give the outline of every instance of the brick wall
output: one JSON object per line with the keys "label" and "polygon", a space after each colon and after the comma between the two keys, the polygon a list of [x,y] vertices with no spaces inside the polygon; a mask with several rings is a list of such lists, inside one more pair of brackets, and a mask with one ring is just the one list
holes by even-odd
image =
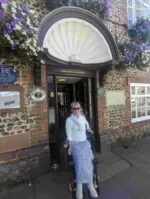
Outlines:
{"label": "brick wall", "polygon": [[[149,132],[150,129],[149,120],[147,120],[139,122],[132,123],[131,120],[131,105],[130,100],[131,102],[130,93],[130,83],[146,83],[146,84],[150,83],[150,74],[147,72],[134,69],[129,69],[125,70],[112,70],[108,72],[105,76],[103,80],[103,86],[102,86],[105,91],[103,96],[99,96],[98,99],[99,124],[99,126],[100,132],[102,136],[106,134],[108,134],[115,137],[115,139],[119,138],[121,136],[132,136],[141,134],[145,132]],[[109,105],[106,103],[107,99],[106,93],[110,91],[114,91],[115,93],[119,91],[125,93],[125,99],[124,99],[122,104],[117,105],[117,102],[114,106],[113,100],[113,95],[112,98],[112,103],[113,105],[109,104]],[[118,97],[118,103],[120,99]],[[111,99],[108,100],[111,102]]]}
{"label": "brick wall", "polygon": [[[1,113],[0,118],[1,122],[0,135],[0,170],[4,171],[0,174],[0,184],[4,182],[3,176],[6,176],[6,173],[10,173],[7,176],[11,182],[12,173],[16,174],[15,169],[17,170],[17,174],[21,176],[22,167],[19,165],[23,165],[28,170],[27,166],[30,160],[38,168],[45,166],[42,170],[44,172],[49,169],[50,162],[49,152],[48,129],[48,120],[47,103],[47,99],[41,102],[36,102],[30,99],[30,95],[31,91],[35,88],[34,83],[34,76],[32,67],[26,66],[19,71],[17,81],[15,84],[19,85],[24,88],[23,97],[24,95],[24,105],[25,107],[23,112],[15,113]],[[42,87],[46,92],[46,67],[44,64],[42,67]],[[12,169],[12,172],[8,171],[8,169],[11,165]],[[12,179],[22,178],[16,176]]]}
{"label": "brick wall", "polygon": [[106,26],[109,30],[116,41],[117,40],[118,42],[122,42],[127,39],[128,39],[128,36],[126,31],[127,23],[127,1],[125,0],[111,0],[111,5],[110,9],[109,18],[104,21],[104,22]]}

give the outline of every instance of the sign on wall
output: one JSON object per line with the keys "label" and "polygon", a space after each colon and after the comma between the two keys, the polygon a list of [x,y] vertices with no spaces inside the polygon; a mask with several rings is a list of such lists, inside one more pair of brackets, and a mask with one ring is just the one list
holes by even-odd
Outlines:
{"label": "sign on wall", "polygon": [[14,91],[6,92],[8,91],[2,91],[4,92],[0,92],[0,109],[7,109],[20,108],[20,92]]}
{"label": "sign on wall", "polygon": [[107,106],[114,105],[125,105],[125,91],[123,90],[108,90],[110,91],[106,91],[106,102]]}
{"label": "sign on wall", "polygon": [[22,112],[24,109],[24,99],[23,95],[24,91],[23,87],[19,86],[20,85],[8,84],[0,84],[0,113],[3,112],[13,113]]}
{"label": "sign on wall", "polygon": [[12,67],[7,65],[0,65],[0,84],[13,84],[17,79],[17,74],[16,70]]}
{"label": "sign on wall", "polygon": [[44,100],[46,96],[46,92],[42,89],[41,88],[38,88],[34,89],[31,93],[31,98],[35,101],[40,102],[38,101],[43,101]]}

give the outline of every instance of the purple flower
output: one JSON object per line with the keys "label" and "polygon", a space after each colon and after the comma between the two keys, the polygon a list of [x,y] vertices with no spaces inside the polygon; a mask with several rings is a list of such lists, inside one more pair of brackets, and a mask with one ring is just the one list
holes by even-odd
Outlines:
{"label": "purple flower", "polygon": [[14,21],[11,21],[11,26],[14,26],[15,25]]}
{"label": "purple flower", "polygon": [[12,33],[14,31],[12,29],[8,29],[8,33]]}
{"label": "purple flower", "polygon": [[17,45],[19,45],[19,41],[18,40],[14,40],[14,44]]}
{"label": "purple flower", "polygon": [[22,3],[20,6],[23,12],[28,13],[29,11],[29,7],[27,3]]}
{"label": "purple flower", "polygon": [[28,25],[25,29],[26,32],[30,34],[31,32],[30,28],[29,27]]}
{"label": "purple flower", "polygon": [[137,52],[135,51],[129,50],[131,51],[126,51],[125,54],[125,58],[127,61],[134,62],[134,61],[137,56]]}
{"label": "purple flower", "polygon": [[0,9],[0,19],[4,19],[6,16],[3,10]]}
{"label": "purple flower", "polygon": [[0,3],[2,3],[6,4],[10,1],[8,0],[0,0]]}
{"label": "purple flower", "polygon": [[26,22],[25,21],[25,19],[23,18],[18,18],[18,21],[22,23]]}
{"label": "purple flower", "polygon": [[11,30],[11,24],[7,22],[6,25],[7,29],[10,30]]}
{"label": "purple flower", "polygon": [[14,13],[12,13],[12,18],[15,19],[16,19],[16,14]]}
{"label": "purple flower", "polygon": [[105,2],[106,6],[105,4],[106,8],[106,14],[105,14],[107,18],[109,17],[110,13],[110,8],[111,4],[110,0],[106,0]]}

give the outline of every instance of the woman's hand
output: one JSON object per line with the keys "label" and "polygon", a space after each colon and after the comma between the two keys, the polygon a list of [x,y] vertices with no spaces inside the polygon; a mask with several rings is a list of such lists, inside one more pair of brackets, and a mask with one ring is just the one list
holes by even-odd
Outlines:
{"label": "woman's hand", "polygon": [[90,132],[93,136],[94,134],[94,133],[90,128]]}
{"label": "woman's hand", "polygon": [[72,153],[71,147],[69,147],[68,152],[69,155],[73,154]]}
{"label": "woman's hand", "polygon": [[87,132],[93,134],[95,133],[89,128],[88,130],[87,128]]}
{"label": "woman's hand", "polygon": [[71,145],[71,141],[69,139],[69,143],[68,154],[71,155],[72,154]]}

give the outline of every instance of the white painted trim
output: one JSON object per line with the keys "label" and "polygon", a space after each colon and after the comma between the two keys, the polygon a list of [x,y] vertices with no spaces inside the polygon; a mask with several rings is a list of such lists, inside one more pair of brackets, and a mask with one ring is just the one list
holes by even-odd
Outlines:
{"label": "white painted trim", "polygon": [[84,20],[76,18],[66,18],[58,21],[50,27],[45,36],[42,47],[48,49],[49,54],[58,59],[69,62],[71,61],[74,62],[78,62],[84,64],[94,64],[107,62],[112,60],[112,54],[108,43],[103,35],[98,29],[88,22]]}
{"label": "white painted trim", "polygon": [[[137,114],[136,117],[137,118],[132,118],[132,111],[131,98],[134,97],[138,98],[139,96],[139,98],[143,97],[146,98],[146,104],[147,102],[147,97],[150,97],[150,94],[144,93],[146,94],[136,95],[138,94],[132,95],[131,92],[131,87],[134,87],[132,86],[137,87],[141,87],[139,86],[144,87],[150,87],[150,84],[140,83],[130,83],[130,102],[131,116],[131,122],[133,123],[143,121],[148,120],[150,119],[150,115],[143,116],[141,117],[137,117]],[[137,113],[137,108],[138,108],[136,103],[135,111],[136,109],[136,113]],[[146,109],[146,114],[147,112],[147,106],[145,107]]]}

